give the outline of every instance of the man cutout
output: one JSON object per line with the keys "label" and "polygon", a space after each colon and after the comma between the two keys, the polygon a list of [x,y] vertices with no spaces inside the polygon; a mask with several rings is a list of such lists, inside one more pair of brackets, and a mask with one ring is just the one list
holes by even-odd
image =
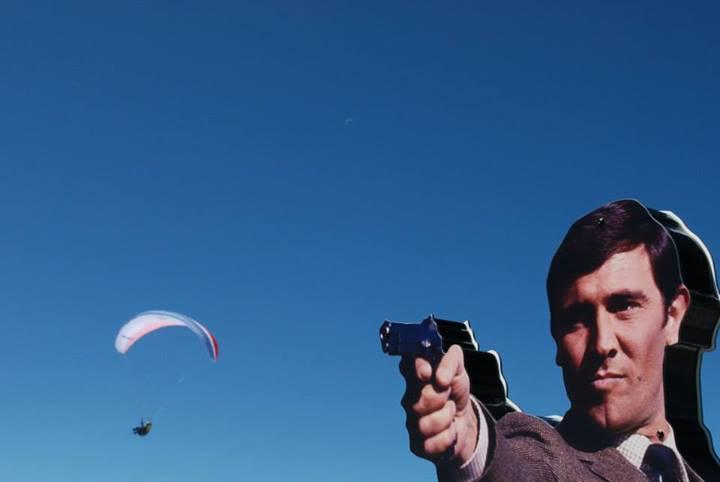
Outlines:
{"label": "man cutout", "polygon": [[703,480],[684,462],[676,447],[673,431],[666,418],[663,378],[664,347],[677,343],[680,324],[691,300],[689,292],[682,281],[676,249],[667,231],[638,202],[625,200],[608,204],[584,216],[571,227],[552,260],[547,280],[551,334],[556,344],[556,363],[561,369],[571,407],[556,429],[537,417],[512,412],[496,423],[480,403],[471,397],[461,348],[453,345],[443,357],[434,372],[427,360],[403,358],[400,369],[408,385],[403,400],[412,453],[435,462],[440,481],[632,481],[695,482]]}

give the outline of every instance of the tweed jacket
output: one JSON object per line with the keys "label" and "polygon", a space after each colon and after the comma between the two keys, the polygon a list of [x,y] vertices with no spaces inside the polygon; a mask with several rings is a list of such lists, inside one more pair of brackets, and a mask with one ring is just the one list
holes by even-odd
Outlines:
{"label": "tweed jacket", "polygon": [[[570,424],[563,422],[555,429],[542,420],[522,413],[513,413],[503,417],[494,427],[490,424],[491,438],[486,469],[480,480],[484,482],[543,481],[573,482],[586,481],[623,482],[648,482],[647,477],[627,460],[613,447],[607,447],[596,449],[578,449],[575,440],[582,439],[582,434],[578,434]],[[690,482],[702,482],[702,480],[683,460]]]}

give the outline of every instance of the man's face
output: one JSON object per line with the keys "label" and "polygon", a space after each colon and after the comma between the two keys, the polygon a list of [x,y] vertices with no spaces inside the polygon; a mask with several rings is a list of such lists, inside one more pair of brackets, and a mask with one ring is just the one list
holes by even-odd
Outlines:
{"label": "man's face", "polygon": [[686,310],[689,297],[686,288],[682,288],[681,293],[666,311],[662,296],[654,280],[649,255],[642,244],[635,249],[613,255],[597,270],[579,278],[573,283],[560,301],[560,308],[553,321],[553,331],[557,346],[557,363],[562,368],[567,393],[575,412],[588,416],[599,427],[614,433],[639,430],[664,418],[663,361],[665,346],[677,342],[679,323]]}

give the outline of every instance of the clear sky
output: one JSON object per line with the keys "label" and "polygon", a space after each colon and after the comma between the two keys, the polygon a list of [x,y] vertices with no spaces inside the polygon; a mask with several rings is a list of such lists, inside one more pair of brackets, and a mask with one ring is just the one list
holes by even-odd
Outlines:
{"label": "clear sky", "polygon": [[[482,347],[502,353],[512,399],[531,414],[564,413],[567,403],[548,328],[544,282],[550,258],[571,222],[597,206],[621,198],[636,198],[650,207],[678,212],[714,253],[720,253],[717,211],[720,139],[720,44],[717,2],[419,2],[197,2],[169,0],[153,2],[4,2],[0,16],[0,301],[3,313],[1,479],[16,482],[224,481],[303,482],[432,481],[433,466],[409,453],[400,399],[404,388],[395,359],[382,355],[376,333],[383,320],[419,321],[428,314],[472,321]],[[113,350],[114,333],[134,314],[149,309],[176,310],[204,322],[220,341],[220,359],[214,365],[191,332],[173,328],[148,336],[123,357]],[[702,369],[707,424],[720,435],[719,354],[709,353]],[[155,430],[145,439],[129,432],[141,416],[153,416]]]}

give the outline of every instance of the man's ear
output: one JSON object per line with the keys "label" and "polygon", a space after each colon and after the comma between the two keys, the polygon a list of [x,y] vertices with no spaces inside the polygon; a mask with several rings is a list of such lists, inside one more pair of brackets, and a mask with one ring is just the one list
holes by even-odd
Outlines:
{"label": "man's ear", "polygon": [[668,308],[667,317],[667,321],[665,326],[666,334],[666,344],[671,345],[676,344],[679,340],[679,331],[680,325],[689,307],[690,301],[690,294],[685,285],[680,285],[677,293],[674,299]]}

